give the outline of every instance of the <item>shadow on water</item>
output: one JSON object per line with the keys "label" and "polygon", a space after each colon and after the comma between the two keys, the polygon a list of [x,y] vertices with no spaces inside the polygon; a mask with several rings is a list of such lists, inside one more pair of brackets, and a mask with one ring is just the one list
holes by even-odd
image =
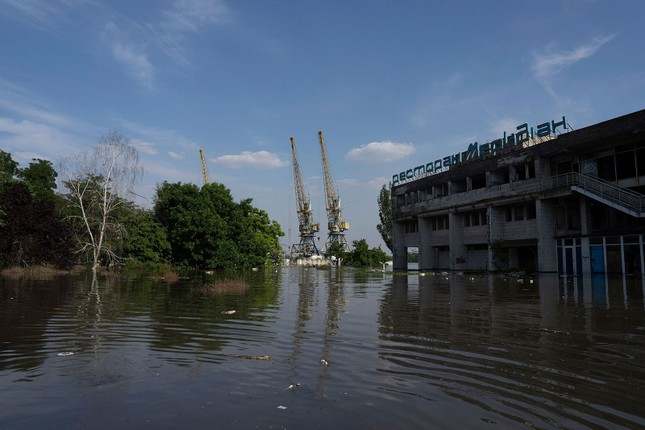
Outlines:
{"label": "shadow on water", "polygon": [[200,283],[188,281],[171,284],[145,278],[68,277],[46,282],[0,281],[0,399],[0,428],[68,427],[72,425],[101,428],[212,427],[214,423],[231,428],[329,427],[428,428],[474,428],[495,425],[502,428],[645,428],[645,407],[641,394],[645,388],[645,323],[644,284],[642,278],[595,276],[569,278],[547,275],[529,278],[459,274],[390,274],[349,269],[286,268],[279,272],[251,273],[245,281],[249,287],[224,294],[207,294]]}

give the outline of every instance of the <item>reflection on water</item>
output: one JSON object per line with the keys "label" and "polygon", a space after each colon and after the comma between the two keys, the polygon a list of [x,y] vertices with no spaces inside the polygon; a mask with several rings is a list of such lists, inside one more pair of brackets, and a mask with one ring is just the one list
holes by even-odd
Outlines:
{"label": "reflection on water", "polygon": [[170,285],[147,279],[66,278],[45,282],[0,281],[0,428],[73,427],[122,428],[283,428],[478,428],[645,428],[645,404],[641,393],[645,388],[645,283],[642,278],[598,275],[570,278],[547,275],[531,278],[453,274],[387,274],[363,271],[286,268],[279,273],[252,273],[246,293],[212,296],[191,282]]}

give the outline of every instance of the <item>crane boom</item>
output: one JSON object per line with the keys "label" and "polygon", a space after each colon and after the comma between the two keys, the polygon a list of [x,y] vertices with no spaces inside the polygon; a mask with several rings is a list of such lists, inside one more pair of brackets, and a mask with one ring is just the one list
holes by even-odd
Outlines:
{"label": "crane boom", "polygon": [[328,220],[328,234],[327,249],[334,243],[338,243],[342,248],[346,248],[347,244],[344,234],[345,231],[349,229],[349,223],[343,218],[340,201],[335,183],[331,174],[328,157],[327,148],[324,140],[322,131],[319,131],[318,134],[321,153],[324,186],[326,201],[326,208]]}
{"label": "crane boom", "polygon": [[304,183],[297,155],[296,143],[294,138],[290,137],[294,187],[296,200],[300,238],[299,243],[292,245],[291,251],[292,257],[308,257],[319,254],[315,241],[317,233],[319,229],[319,225],[314,222],[309,196],[305,192]]}
{"label": "crane boom", "polygon": [[209,183],[208,167],[207,166],[204,148],[200,147],[199,151],[201,166],[201,170],[203,182],[203,186]]}

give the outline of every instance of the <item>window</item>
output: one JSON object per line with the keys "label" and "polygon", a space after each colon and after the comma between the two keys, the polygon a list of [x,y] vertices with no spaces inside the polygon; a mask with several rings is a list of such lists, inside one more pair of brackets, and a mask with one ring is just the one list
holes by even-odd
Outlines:
{"label": "window", "polygon": [[471,225],[471,213],[469,212],[464,214],[464,226],[466,227],[470,227]]}
{"label": "window", "polygon": [[528,167],[528,178],[535,178],[535,163],[534,161],[530,161],[527,163]]}
{"label": "window", "polygon": [[614,161],[614,156],[610,155],[597,159],[598,172],[598,176],[602,179],[610,181],[616,181],[616,175]]}
{"label": "window", "polygon": [[645,148],[641,149],[639,149],[636,153],[637,161],[637,165],[638,175],[643,176],[645,176]]}
{"label": "window", "polygon": [[475,211],[471,213],[472,221],[472,225],[475,226],[479,226],[480,224],[480,216],[479,211]]}
{"label": "window", "polygon": [[628,152],[616,153],[616,167],[617,179],[621,179],[632,178],[636,176],[636,160],[635,153],[633,150]]}
{"label": "window", "polygon": [[507,207],[506,208],[505,219],[508,223],[509,222],[513,221],[513,213],[512,208],[513,207],[509,206]]}
{"label": "window", "polygon": [[535,202],[531,202],[527,204],[526,209],[526,218],[529,219],[535,219],[536,217],[536,211]]}
{"label": "window", "polygon": [[525,180],[526,178],[526,169],[525,164],[523,164],[515,166],[517,180]]}
{"label": "window", "polygon": [[487,211],[486,209],[482,209],[481,212],[481,224],[483,225],[487,225],[488,223],[488,216]]}
{"label": "window", "polygon": [[515,221],[525,220],[524,219],[524,205],[518,205],[514,207],[514,217]]}

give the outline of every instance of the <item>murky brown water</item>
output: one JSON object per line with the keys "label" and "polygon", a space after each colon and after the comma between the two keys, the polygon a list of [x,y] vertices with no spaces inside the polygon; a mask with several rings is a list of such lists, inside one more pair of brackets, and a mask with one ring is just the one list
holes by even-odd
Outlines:
{"label": "murky brown water", "polygon": [[253,274],[246,295],[207,295],[198,286],[180,282],[171,286],[148,280],[101,280],[95,288],[84,277],[49,282],[0,282],[0,428],[373,428],[377,429],[410,428],[645,428],[645,312],[642,281],[632,278],[563,280],[553,276],[517,280],[498,277],[447,275],[388,275],[347,270],[336,272],[292,268],[271,274]]}

